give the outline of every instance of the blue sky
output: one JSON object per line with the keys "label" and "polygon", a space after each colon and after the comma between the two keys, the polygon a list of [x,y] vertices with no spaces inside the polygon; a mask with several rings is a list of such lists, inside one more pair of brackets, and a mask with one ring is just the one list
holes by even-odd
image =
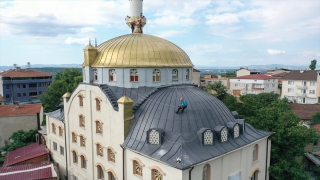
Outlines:
{"label": "blue sky", "polygon": [[[144,0],[144,14],[147,19],[147,24],[144,29],[144,33],[162,37],[174,43],[184,49],[196,66],[208,66],[212,67],[274,64],[297,65],[309,65],[311,60],[316,59],[320,62],[320,0],[246,0],[242,1],[212,0]],[[25,65],[28,61],[32,64],[81,64],[83,60],[83,49],[88,43],[89,38],[97,38],[98,44],[117,36],[131,33],[124,20],[129,11],[128,0],[113,1],[101,0],[84,0],[80,1],[70,0],[22,0],[20,1],[0,1],[0,66],[6,66],[14,64]]]}

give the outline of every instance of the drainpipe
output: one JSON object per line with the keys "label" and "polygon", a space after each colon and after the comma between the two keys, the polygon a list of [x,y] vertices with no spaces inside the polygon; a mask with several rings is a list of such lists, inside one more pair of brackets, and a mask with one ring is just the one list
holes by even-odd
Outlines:
{"label": "drainpipe", "polygon": [[268,170],[268,155],[269,151],[268,153],[269,138],[267,138],[267,142],[266,153],[266,163],[265,176],[265,180],[267,180],[267,176],[268,172],[267,174]]}
{"label": "drainpipe", "polygon": [[123,154],[122,153],[123,157],[123,164],[122,162],[123,166],[123,180],[125,180],[125,166],[124,161],[125,163],[124,157],[125,159],[124,151],[125,151],[124,146],[120,145],[120,146],[123,150],[122,152]]}
{"label": "drainpipe", "polygon": [[194,168],[193,166],[189,171],[189,180],[191,180],[191,172]]}
{"label": "drainpipe", "polygon": [[68,152],[67,149],[66,134],[66,128],[65,121],[62,121],[64,125],[64,129],[65,143],[65,150],[66,164],[66,180],[68,180],[68,168],[67,153]]}

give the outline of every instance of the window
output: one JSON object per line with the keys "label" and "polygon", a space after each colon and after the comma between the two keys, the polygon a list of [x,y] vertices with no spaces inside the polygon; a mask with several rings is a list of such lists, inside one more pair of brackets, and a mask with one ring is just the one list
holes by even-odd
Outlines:
{"label": "window", "polygon": [[9,89],[11,87],[9,85],[5,85],[6,89]]}
{"label": "window", "polygon": [[290,85],[293,85],[294,83],[294,81],[288,81],[289,86]]}
{"label": "window", "polygon": [[42,94],[42,91],[39,91],[39,94]]}
{"label": "window", "polygon": [[73,180],[78,180],[77,176],[73,175],[72,178],[73,176]]}
{"label": "window", "polygon": [[205,145],[212,145],[213,143],[213,134],[211,130],[206,130],[203,135],[204,141],[203,140],[204,144]]}
{"label": "window", "polygon": [[309,94],[315,94],[315,90],[309,90]]}
{"label": "window", "polygon": [[41,87],[42,85],[42,83],[38,83],[38,87]]}
{"label": "window", "polygon": [[259,171],[257,169],[253,174],[251,178],[251,180],[258,180],[258,175]]}
{"label": "window", "polygon": [[98,143],[96,146],[97,146],[97,155],[103,157],[103,146]]}
{"label": "window", "polygon": [[159,132],[155,131],[157,130],[152,130],[149,135],[149,143],[152,144],[160,144]]}
{"label": "window", "polygon": [[94,81],[98,81],[98,73],[97,69],[93,69],[94,73]]}
{"label": "window", "polygon": [[79,97],[79,106],[83,106],[83,96],[81,95],[77,96]]}
{"label": "window", "polygon": [[108,172],[108,179],[111,180],[116,180],[116,179],[113,173],[112,172]]}
{"label": "window", "polygon": [[103,123],[99,121],[96,121],[96,133],[98,133],[102,134],[103,132],[103,128],[102,127]]}
{"label": "window", "polygon": [[37,84],[29,84],[29,88],[34,89],[37,87]]}
{"label": "window", "polygon": [[239,137],[240,133],[239,123],[238,125],[237,123],[234,127],[234,138],[235,138]]}
{"label": "window", "polygon": [[80,115],[79,118],[79,126],[81,127],[85,127],[85,117],[82,115]]}
{"label": "window", "polygon": [[22,87],[25,88],[26,88],[26,84],[23,84]]}
{"label": "window", "polygon": [[116,73],[115,69],[110,69],[109,72],[109,81],[116,81]]}
{"label": "window", "polygon": [[87,167],[87,165],[85,157],[82,155],[80,156],[81,162],[81,168],[86,169]]}
{"label": "window", "polygon": [[160,82],[161,77],[161,73],[159,69],[154,69],[153,72],[153,82]]}
{"label": "window", "polygon": [[53,147],[56,152],[57,150],[57,143],[55,142],[53,142]]}
{"label": "window", "polygon": [[52,133],[56,134],[56,125],[52,123]]}
{"label": "window", "polygon": [[77,143],[77,136],[73,131],[72,134],[72,142]]}
{"label": "window", "polygon": [[241,84],[237,83],[236,82],[235,87],[240,87],[240,85]]}
{"label": "window", "polygon": [[294,89],[292,88],[288,88],[288,92],[294,92]]}
{"label": "window", "polygon": [[23,93],[23,97],[26,97],[26,93]]}
{"label": "window", "polygon": [[317,82],[310,82],[310,86],[315,86],[315,83]]}
{"label": "window", "polygon": [[130,69],[130,81],[133,82],[137,82],[138,80],[138,70],[136,69]]}
{"label": "window", "polygon": [[104,173],[102,167],[99,165],[97,165],[97,175],[98,179],[104,179]]}
{"label": "window", "polygon": [[63,136],[63,129],[60,125],[59,128],[59,136]]}
{"label": "window", "polygon": [[318,146],[318,139],[314,142],[313,146],[316,147]]}
{"label": "window", "polygon": [[258,150],[259,148],[257,143],[254,147],[253,152],[253,162],[258,160]]}
{"label": "window", "polygon": [[16,85],[19,90],[20,88],[20,84],[19,84],[17,85]]}
{"label": "window", "polygon": [[115,162],[115,154],[109,147],[107,151],[108,151],[108,161]]}
{"label": "window", "polygon": [[6,94],[6,98],[10,98],[10,94]]}
{"label": "window", "polygon": [[221,131],[221,142],[223,142],[227,141],[228,137],[228,132],[226,128],[223,128]]}
{"label": "window", "polygon": [[74,151],[72,151],[73,161],[73,163],[78,163],[78,157],[76,152]]}
{"label": "window", "polygon": [[265,87],[269,87],[269,84],[266,84]]}
{"label": "window", "polygon": [[163,176],[158,170],[154,169],[152,169],[152,180],[163,180]]}
{"label": "window", "polygon": [[188,82],[189,78],[189,69],[187,69],[186,72],[186,79]]}
{"label": "window", "polygon": [[172,72],[172,81],[178,81],[178,70],[177,69],[173,69]]}
{"label": "window", "polygon": [[209,164],[206,164],[203,169],[202,178],[202,180],[210,180],[211,179],[210,175],[211,177],[211,169]]}
{"label": "window", "polygon": [[142,165],[140,165],[138,161],[134,160],[133,163],[133,174],[134,174],[138,175],[142,177],[143,176]]}
{"label": "window", "polygon": [[64,147],[60,146],[60,154],[63,155],[64,155]]}
{"label": "window", "polygon": [[29,96],[37,96],[37,92],[31,92],[30,91]]}
{"label": "window", "polygon": [[80,145],[81,147],[85,147],[86,145],[85,141],[85,137],[82,135],[80,135]]}
{"label": "window", "polygon": [[100,111],[101,107],[101,100],[97,98],[95,99],[96,101],[96,110],[99,111]]}
{"label": "window", "polygon": [[18,97],[21,97],[21,93],[18,93]]}

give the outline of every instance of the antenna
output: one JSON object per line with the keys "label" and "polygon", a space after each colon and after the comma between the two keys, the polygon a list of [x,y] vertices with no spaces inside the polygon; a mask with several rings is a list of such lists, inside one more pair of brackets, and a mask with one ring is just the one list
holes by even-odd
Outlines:
{"label": "antenna", "polygon": [[97,47],[97,41],[95,37],[95,47]]}
{"label": "antenna", "polygon": [[89,45],[91,45],[91,38],[89,38]]}

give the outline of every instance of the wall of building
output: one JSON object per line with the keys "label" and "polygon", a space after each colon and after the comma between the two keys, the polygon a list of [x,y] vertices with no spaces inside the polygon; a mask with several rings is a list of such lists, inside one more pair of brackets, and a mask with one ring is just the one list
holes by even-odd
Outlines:
{"label": "wall of building", "polygon": [[237,77],[241,76],[250,75],[250,70],[246,69],[241,69],[237,71],[236,74]]}
{"label": "wall of building", "polygon": [[258,94],[264,92],[268,93],[269,92],[273,92],[279,94],[280,92],[280,90],[278,88],[278,79],[263,80],[245,79],[230,79],[229,82],[230,82],[229,93],[232,94],[233,94],[233,90],[240,90],[241,94],[241,95],[248,94]]}
{"label": "wall of building", "polygon": [[[4,147],[7,144],[4,142],[10,143],[9,139],[11,135],[15,132],[20,130],[29,131],[29,130],[37,128],[37,116],[35,115],[24,115],[22,116],[10,116],[0,117],[0,148]],[[42,117],[43,117],[42,113],[40,113],[41,123],[42,121]]]}
{"label": "wall of building", "polygon": [[[281,98],[285,98],[284,97],[288,98],[288,100],[298,103],[302,103],[311,104],[317,103],[317,89],[318,85],[317,81],[311,81],[293,80],[283,80],[282,83],[282,91]],[[315,92],[315,94],[310,94],[310,90],[314,90]],[[287,92],[289,91],[288,89],[290,88],[294,90],[291,92]],[[311,82],[313,82],[316,84],[313,86],[311,86]],[[293,84],[289,84],[289,81],[293,81]],[[304,85],[304,82],[306,82],[306,85]],[[305,102],[303,102],[303,99],[305,99]],[[305,88],[305,93],[303,92],[304,90]]]}
{"label": "wall of building", "polygon": [[193,84],[197,84],[199,88],[200,86],[200,72],[193,72],[192,77],[192,82]]}
{"label": "wall of building", "polygon": [[[59,164],[59,172],[60,179],[64,179],[64,177],[66,174],[66,154],[65,141],[64,124],[62,121],[48,116],[46,116],[47,130],[47,134],[46,138],[47,140],[47,144],[46,144],[51,154],[51,158],[52,158],[54,162]],[[56,133],[53,133],[52,124],[55,124],[56,128]],[[59,128],[60,126],[63,130],[62,136],[60,136],[59,132]],[[57,149],[55,150],[54,151],[53,142],[57,143]],[[63,154],[61,154],[60,150],[60,146],[63,147]]]}

